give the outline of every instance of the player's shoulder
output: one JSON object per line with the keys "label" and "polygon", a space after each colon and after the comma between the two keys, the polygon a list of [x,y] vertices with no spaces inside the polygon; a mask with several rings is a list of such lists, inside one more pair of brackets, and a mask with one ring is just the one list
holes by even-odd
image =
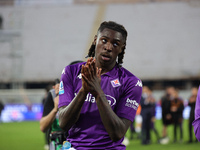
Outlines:
{"label": "player's shoulder", "polygon": [[66,66],[65,68],[76,69],[74,70],[79,69],[80,69],[83,63],[84,64],[87,62],[78,62],[80,63],[71,64]]}
{"label": "player's shoulder", "polygon": [[69,65],[65,66],[65,67],[62,71],[62,75],[67,73],[68,72],[74,73],[79,72],[80,72],[82,64],[85,64],[87,62],[80,62],[78,63]]}
{"label": "player's shoulder", "polygon": [[125,68],[123,67],[121,67],[120,70],[120,75],[123,80],[127,80],[128,82],[132,82],[134,84],[138,86],[141,86],[142,88],[142,83],[141,79]]}

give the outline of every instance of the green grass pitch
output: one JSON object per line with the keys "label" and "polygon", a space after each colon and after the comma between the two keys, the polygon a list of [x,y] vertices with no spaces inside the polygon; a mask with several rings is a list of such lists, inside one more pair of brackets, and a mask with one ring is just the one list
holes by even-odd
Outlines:
{"label": "green grass pitch", "polygon": [[[44,150],[44,134],[40,131],[39,126],[39,122],[35,121],[36,122],[24,122],[4,123],[0,123],[0,150]],[[187,143],[188,139],[188,120],[184,120],[184,122],[183,126],[184,132],[183,134],[184,138],[182,143],[176,142],[178,143],[173,143],[173,126],[169,126],[168,130],[170,141],[170,143],[166,145],[157,144],[157,142],[154,134],[152,130],[151,134],[152,142],[150,145],[141,145],[141,140],[137,139],[135,134],[134,140],[130,140],[129,146],[128,144],[127,149],[128,150],[200,150],[200,143],[195,143],[189,144]],[[155,125],[160,134],[162,129],[162,124],[160,120],[157,120]],[[128,139],[130,136],[130,132],[128,129],[126,136]]]}

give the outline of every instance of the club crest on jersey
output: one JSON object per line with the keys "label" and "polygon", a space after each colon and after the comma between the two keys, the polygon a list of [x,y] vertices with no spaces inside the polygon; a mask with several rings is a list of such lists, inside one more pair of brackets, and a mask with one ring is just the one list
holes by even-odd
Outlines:
{"label": "club crest on jersey", "polygon": [[60,84],[59,91],[59,95],[64,94],[64,90],[63,81],[61,81]]}
{"label": "club crest on jersey", "polygon": [[121,85],[118,79],[115,79],[111,81],[112,86],[115,87],[121,86]]}

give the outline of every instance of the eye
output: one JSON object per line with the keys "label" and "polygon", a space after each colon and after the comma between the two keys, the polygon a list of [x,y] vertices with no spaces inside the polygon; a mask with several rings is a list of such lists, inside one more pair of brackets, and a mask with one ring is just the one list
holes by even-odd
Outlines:
{"label": "eye", "polygon": [[113,43],[114,48],[115,47],[119,46],[119,43],[115,42],[116,43]]}
{"label": "eye", "polygon": [[106,39],[102,39],[102,42],[105,43],[108,41]]}

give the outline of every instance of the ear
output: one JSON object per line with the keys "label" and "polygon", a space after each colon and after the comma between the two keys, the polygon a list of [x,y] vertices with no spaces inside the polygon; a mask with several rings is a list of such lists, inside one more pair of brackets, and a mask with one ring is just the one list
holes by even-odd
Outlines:
{"label": "ear", "polygon": [[124,51],[126,44],[125,43],[124,43],[121,48],[120,51],[121,54],[123,49]]}
{"label": "ear", "polygon": [[96,45],[97,35],[95,35],[94,39],[93,44]]}

